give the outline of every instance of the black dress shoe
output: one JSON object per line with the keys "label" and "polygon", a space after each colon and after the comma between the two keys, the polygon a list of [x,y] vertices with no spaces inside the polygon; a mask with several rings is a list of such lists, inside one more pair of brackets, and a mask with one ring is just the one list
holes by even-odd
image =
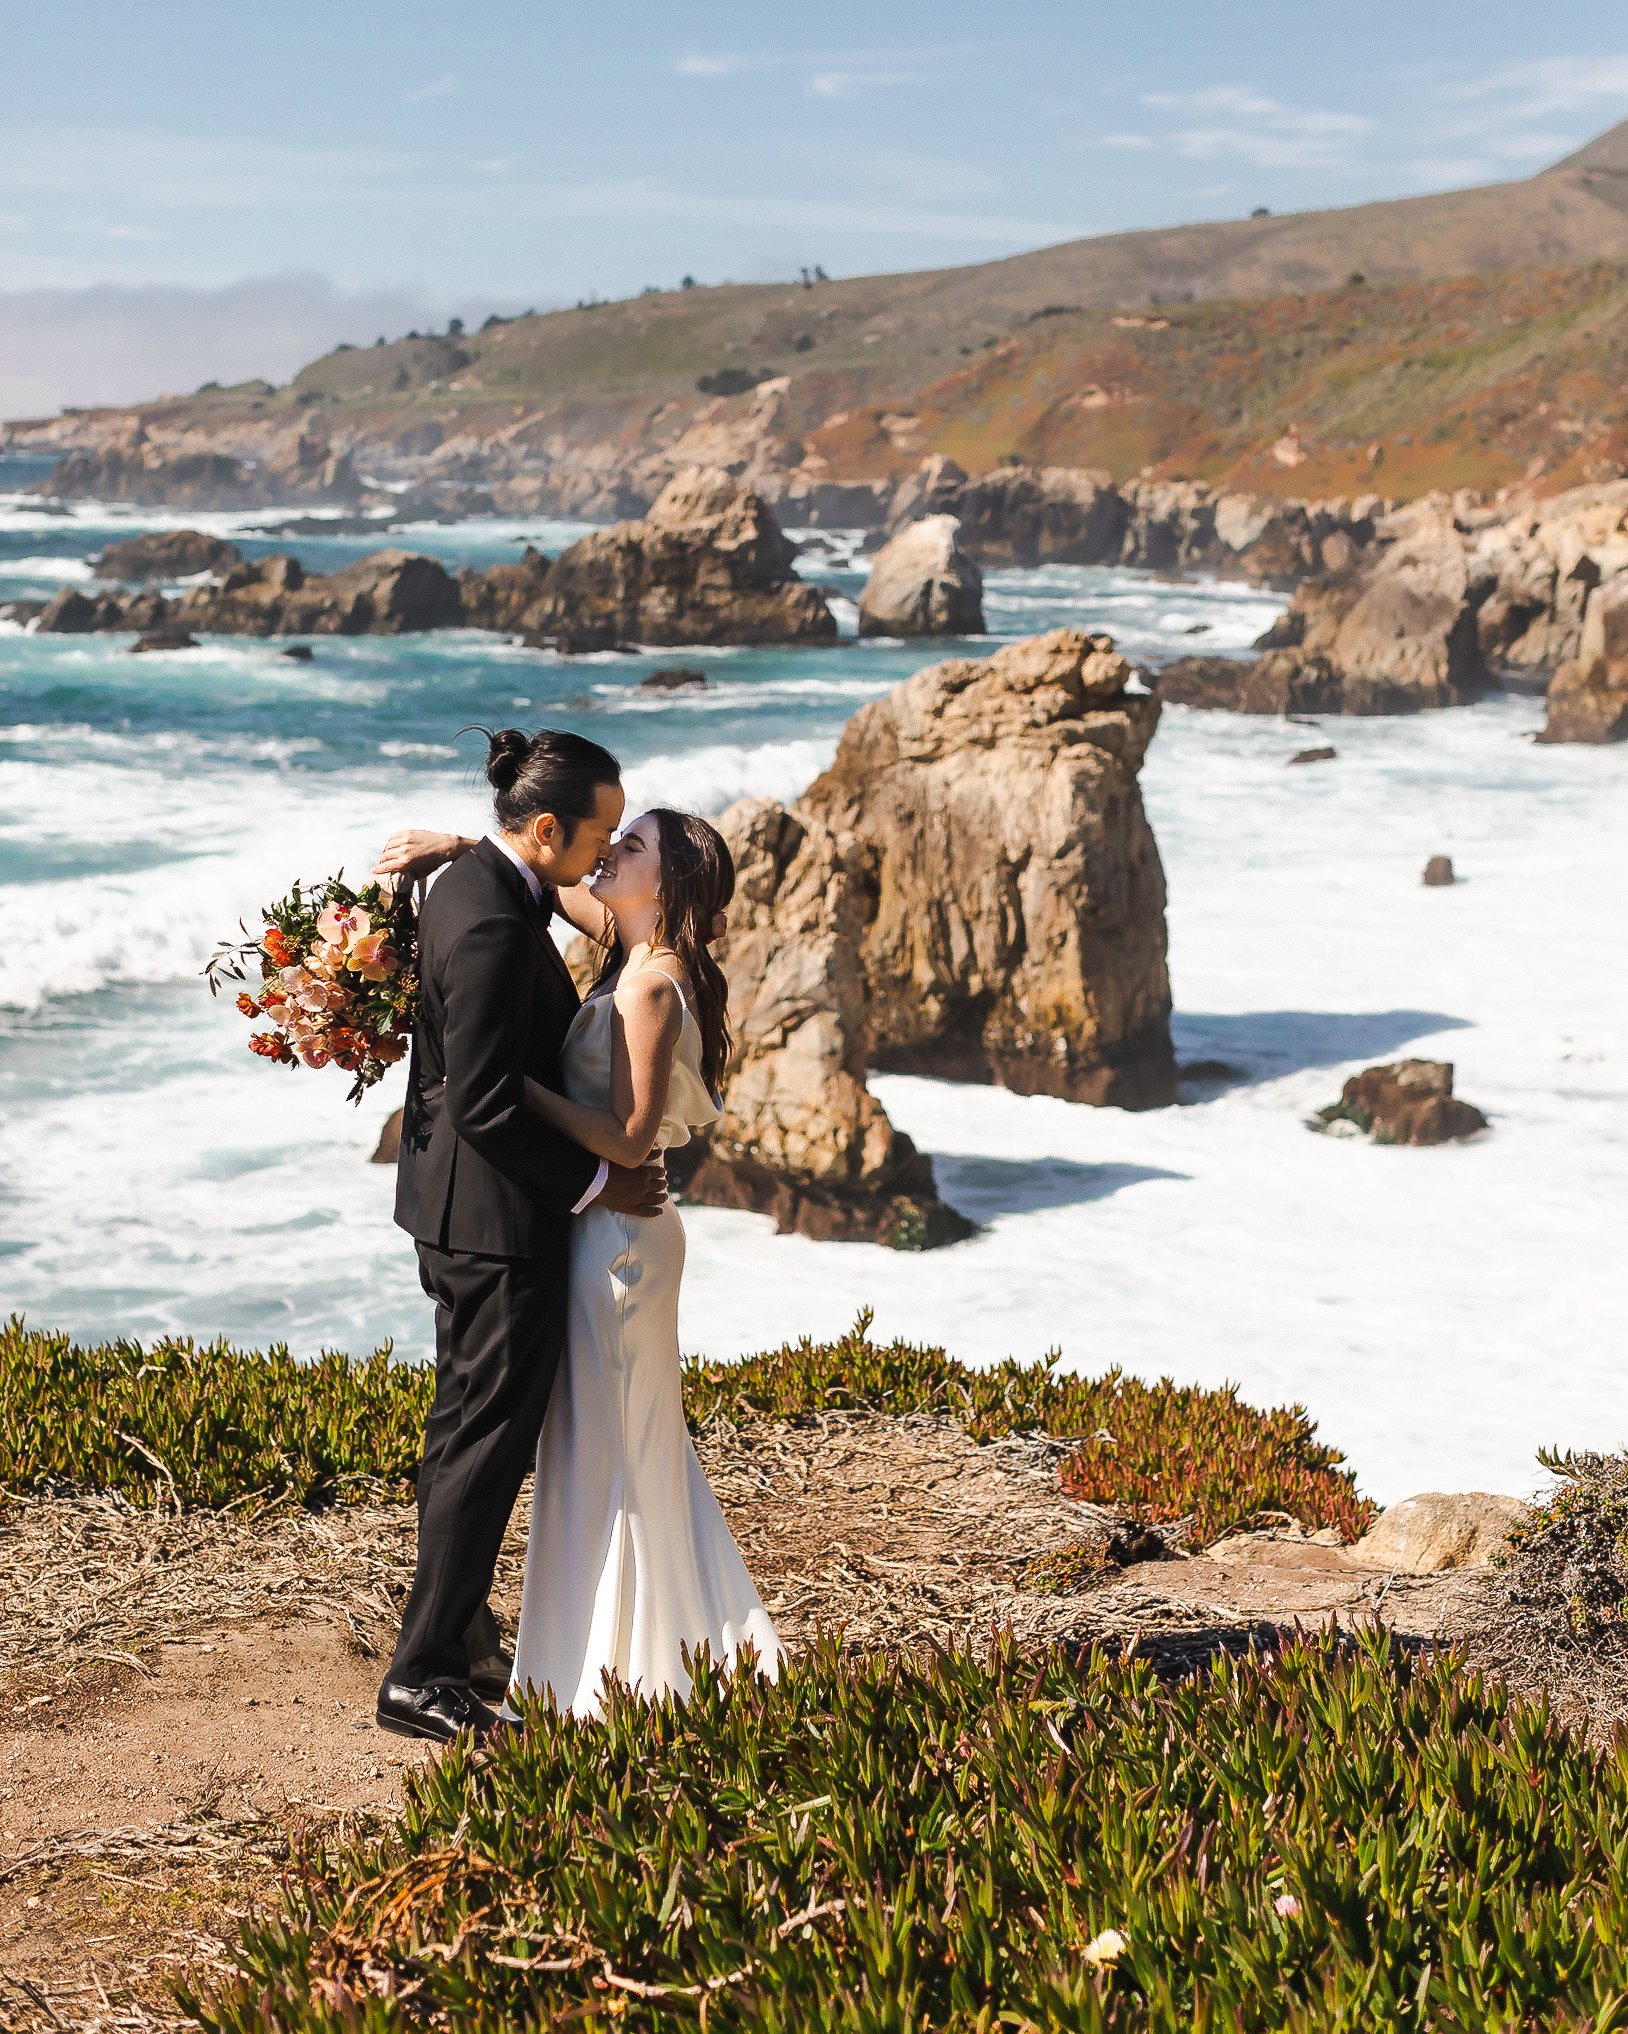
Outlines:
{"label": "black dress shoe", "polygon": [[508,1690],[513,1672],[513,1660],[498,1647],[483,1658],[471,1660],[468,1680],[472,1692],[483,1701],[495,1706],[502,1701]]}
{"label": "black dress shoe", "polygon": [[380,1687],[375,1718],[379,1728],[404,1736],[447,1743],[465,1729],[472,1732],[478,1742],[486,1736],[495,1720],[493,1713],[465,1685],[441,1682],[423,1688],[388,1679]]}

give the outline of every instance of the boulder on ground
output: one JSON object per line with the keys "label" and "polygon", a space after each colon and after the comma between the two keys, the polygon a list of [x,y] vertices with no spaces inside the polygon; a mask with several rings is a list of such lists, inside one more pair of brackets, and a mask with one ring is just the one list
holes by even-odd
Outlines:
{"label": "boulder on ground", "polygon": [[1541,742],[1600,744],[1628,740],[1628,579],[1627,575],[1593,591],[1585,607],[1579,655],[1558,668],[1548,690],[1546,723],[1538,738]]}
{"label": "boulder on ground", "polygon": [[1159,715],[1157,700],[1125,690],[1132,669],[1105,637],[1061,630],[1007,646],[988,659],[942,663],[919,673],[849,722],[833,765],[789,811],[769,799],[742,801],[720,821],[737,860],[737,895],[723,949],[737,1048],[719,1125],[682,1160],[694,1198],[774,1212],[785,1227],[913,1244],[950,1240],[967,1226],[936,1198],[930,1164],[891,1124],[864,1082],[870,1068],[925,1072],[1099,1103],[1146,1107],[1175,1100],[1162,871],[1136,778]]}
{"label": "boulder on ground", "polygon": [[1488,1492],[1449,1493],[1425,1492],[1397,1502],[1383,1511],[1368,1532],[1352,1546],[1349,1558],[1376,1567],[1421,1574],[1488,1564],[1503,1546],[1507,1533],[1529,1515],[1531,1507],[1517,1498]]}
{"label": "boulder on ground", "polygon": [[1489,1127],[1483,1112],[1453,1095],[1454,1069],[1451,1063],[1412,1059],[1370,1068],[1346,1081],[1340,1102],[1318,1112],[1313,1127],[1329,1127],[1337,1123],[1353,1124],[1380,1142],[1409,1145],[1431,1145],[1466,1138]]}
{"label": "boulder on ground", "polygon": [[394,1164],[398,1162],[403,1120],[403,1110],[398,1107],[387,1118],[381,1129],[377,1144],[369,1162],[377,1164]]}
{"label": "boulder on ground", "polygon": [[1454,885],[1457,879],[1451,858],[1444,855],[1435,855],[1428,860],[1421,877],[1422,885],[1429,887],[1444,887]]}
{"label": "boulder on ground", "polygon": [[1157,674],[1158,690],[1170,702],[1253,713],[1327,712],[1384,715],[1461,704],[1480,696],[1487,682],[1477,637],[1477,615],[1495,581],[1473,568],[1469,552],[1450,515],[1424,504],[1380,524],[1380,541],[1359,552],[1349,570],[1305,580],[1294,589],[1289,608],[1257,642],[1258,659],[1249,664],[1212,656],[1177,660]]}
{"label": "boulder on ground", "polygon": [[904,526],[877,552],[859,606],[859,634],[913,637],[984,633],[981,571],[960,544],[958,519],[950,515],[932,515]]}
{"label": "boulder on ground", "polygon": [[1337,759],[1338,749],[1330,744],[1303,749],[1288,758],[1288,765],[1293,766],[1312,764]]}
{"label": "boulder on ground", "polygon": [[234,543],[191,528],[151,533],[109,544],[93,562],[97,576],[128,581],[165,580],[189,577],[206,572],[219,572],[241,561],[242,554]]}
{"label": "boulder on ground", "polygon": [[527,642],[578,653],[633,643],[649,644],[794,642],[832,640],[836,623],[820,591],[795,576],[792,550],[762,498],[721,471],[695,468],[670,480],[643,521],[622,522],[579,539],[549,567],[541,597],[526,615]]}

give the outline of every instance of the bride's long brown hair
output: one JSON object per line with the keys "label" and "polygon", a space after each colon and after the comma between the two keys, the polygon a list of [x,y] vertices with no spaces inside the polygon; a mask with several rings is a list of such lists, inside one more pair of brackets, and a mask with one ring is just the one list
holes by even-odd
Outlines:
{"label": "bride's long brown hair", "polygon": [[[656,822],[659,846],[657,900],[660,916],[658,934],[682,964],[692,988],[694,1011],[701,1037],[701,1071],[710,1091],[720,1094],[732,1047],[727,1008],[728,982],[709,948],[714,919],[728,908],[735,890],[735,867],[727,844],[717,829],[699,816],[657,806],[649,814]],[[619,941],[614,940],[598,971],[603,982],[625,959]]]}

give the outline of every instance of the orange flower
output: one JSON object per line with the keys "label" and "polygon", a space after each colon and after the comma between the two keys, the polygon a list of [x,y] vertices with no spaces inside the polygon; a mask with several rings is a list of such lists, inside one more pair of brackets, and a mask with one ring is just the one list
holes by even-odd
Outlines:
{"label": "orange flower", "polygon": [[270,960],[279,967],[290,965],[297,957],[296,949],[279,928],[273,926],[267,930],[262,941],[262,949]]}
{"label": "orange flower", "polygon": [[238,1010],[246,1017],[253,1017],[259,1013],[259,1006],[255,1000],[246,993],[240,993],[236,1000]]}

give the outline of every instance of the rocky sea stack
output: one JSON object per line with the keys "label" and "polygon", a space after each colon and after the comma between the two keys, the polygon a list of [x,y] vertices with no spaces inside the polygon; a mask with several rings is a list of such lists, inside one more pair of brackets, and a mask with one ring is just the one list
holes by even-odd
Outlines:
{"label": "rocky sea stack", "polygon": [[[777,643],[835,640],[836,623],[820,592],[793,574],[794,553],[763,499],[722,471],[695,468],[672,479],[642,521],[625,521],[580,539],[551,564],[529,552],[530,585],[523,567],[497,569],[508,575],[492,595],[504,616],[485,625],[517,627],[529,642],[575,653],[612,648],[621,642],[658,645]],[[466,602],[478,626],[485,618],[477,578],[466,586]]]}
{"label": "rocky sea stack", "polygon": [[774,1212],[783,1228],[920,1245],[949,1240],[966,1229],[937,1199],[928,1162],[892,1126],[864,1082],[870,1068],[910,1071],[1134,1108],[1175,1099],[1162,870],[1136,778],[1160,714],[1156,698],[1126,690],[1133,671],[1108,638],[1065,629],[1007,646],[985,660],[945,662],[922,671],[853,717],[831,767],[791,809],[761,798],[737,803],[720,822],[736,856],[740,883],[724,952],[738,1050],[720,1124],[689,1161],[692,1198]]}

